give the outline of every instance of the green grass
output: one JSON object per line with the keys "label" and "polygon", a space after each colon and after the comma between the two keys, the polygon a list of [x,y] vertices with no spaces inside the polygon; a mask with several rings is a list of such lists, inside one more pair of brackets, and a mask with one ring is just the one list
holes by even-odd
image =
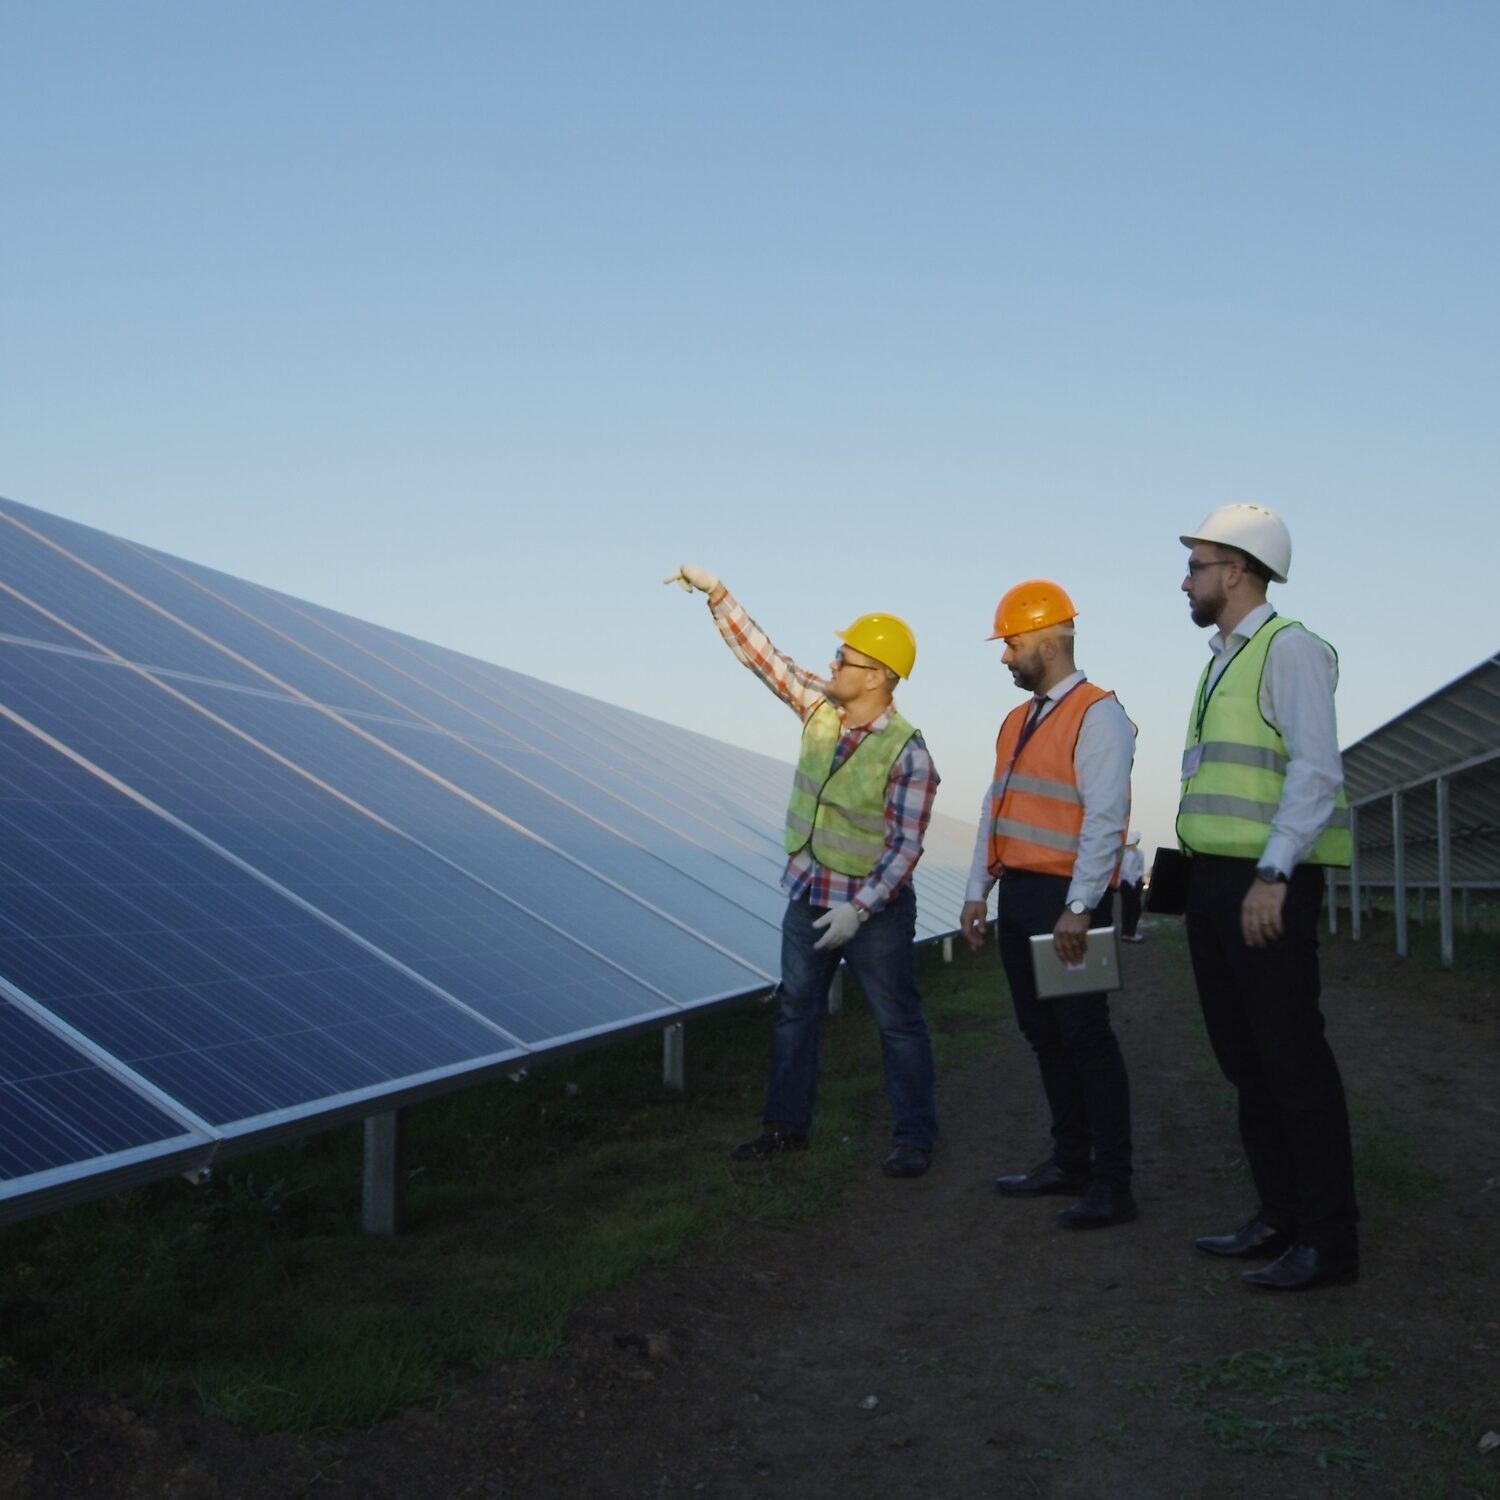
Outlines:
{"label": "green grass", "polygon": [[1224,1451],[1258,1455],[1295,1455],[1309,1460],[1320,1469],[1368,1470],[1380,1467],[1357,1439],[1365,1427],[1390,1423],[1390,1412],[1376,1405],[1352,1406],[1334,1401],[1395,1372],[1395,1362],[1368,1340],[1324,1338],[1265,1348],[1248,1348],[1210,1359],[1178,1361],[1174,1404],[1195,1415],[1205,1438]]}
{"label": "green grass", "polygon": [[1372,1193],[1397,1202],[1408,1203],[1430,1198],[1443,1189],[1445,1178],[1416,1162],[1414,1146],[1406,1135],[1393,1130],[1363,1124],[1355,1132],[1355,1162],[1357,1183],[1361,1193]]}
{"label": "green grass", "polygon": [[[1472,898],[1469,928],[1465,931],[1461,914],[1461,897],[1455,892],[1453,916],[1454,962],[1448,972],[1472,978],[1491,979],[1500,965],[1500,902],[1495,901],[1490,893]],[[1425,921],[1417,921],[1417,901],[1410,896],[1407,905],[1408,956],[1403,961],[1434,971],[1443,970],[1438,906],[1435,894],[1427,901]],[[1374,895],[1373,908],[1364,913],[1358,947],[1376,947],[1395,954],[1395,916],[1389,892]],[[1330,941],[1353,943],[1351,916],[1346,904],[1339,911],[1339,933]],[[1340,893],[1347,903],[1347,891]]]}
{"label": "green grass", "polygon": [[1391,1372],[1394,1361],[1375,1349],[1371,1340],[1307,1340],[1277,1348],[1241,1350],[1210,1360],[1179,1362],[1179,1390],[1207,1393],[1223,1391],[1272,1393],[1281,1388],[1345,1394],[1357,1385]]}
{"label": "green grass", "polygon": [[[407,1232],[387,1241],[360,1231],[361,1132],[355,1126],[226,1163],[199,1189],[176,1179],[0,1231],[0,1407],[33,1385],[100,1390],[161,1406],[186,1402],[265,1430],[309,1431],[367,1425],[406,1407],[436,1401],[456,1376],[507,1358],[548,1358],[564,1346],[569,1316],[581,1302],[695,1246],[729,1238],[744,1223],[789,1224],[830,1211],[854,1175],[883,1150],[886,1128],[877,1034],[851,980],[844,1011],[825,1022],[818,1115],[812,1150],[761,1164],[730,1165],[726,1147],[758,1129],[771,1010],[756,1003],[688,1021],[686,1093],[664,1089],[657,1033],[537,1065],[518,1082],[500,1080],[406,1112]],[[1001,1043],[1003,992],[995,956],[959,953],[948,967],[932,947],[919,954],[919,972],[939,1067],[950,1067]]]}
{"label": "green grass", "polygon": [[[1086,1349],[1079,1383],[1088,1386],[1088,1364],[1102,1359],[1115,1368],[1108,1384],[1132,1398],[1125,1417],[1094,1432],[1091,1446],[1107,1451],[1131,1451],[1140,1436],[1159,1443],[1168,1425],[1178,1434],[1172,1441],[1196,1440],[1244,1458],[1247,1466],[1267,1457],[1281,1465],[1258,1479],[1252,1466],[1243,1471],[1246,1494],[1259,1488],[1324,1497],[1359,1495],[1361,1474],[1381,1471],[1381,1493],[1434,1500],[1500,1496],[1500,1466],[1476,1454],[1476,1439],[1495,1422],[1484,1402],[1434,1408],[1414,1407],[1412,1376],[1371,1337],[1331,1335],[1240,1349],[1195,1359],[1182,1352],[1185,1333],[1174,1335],[1122,1318],[1078,1325],[1069,1331]],[[1287,1488],[1289,1465],[1302,1467],[1309,1489]],[[1027,1389],[1051,1388],[1028,1380]]]}
{"label": "green grass", "polygon": [[970,1373],[967,1366],[953,1361],[942,1355],[923,1356],[909,1349],[901,1348],[896,1351],[894,1358],[896,1363],[917,1368],[931,1374],[944,1376]]}

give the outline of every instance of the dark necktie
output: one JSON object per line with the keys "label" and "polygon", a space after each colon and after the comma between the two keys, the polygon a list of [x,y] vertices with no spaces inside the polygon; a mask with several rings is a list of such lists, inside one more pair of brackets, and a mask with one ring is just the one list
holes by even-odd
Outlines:
{"label": "dark necktie", "polygon": [[1012,761],[1016,760],[1035,730],[1049,700],[1044,696],[1035,699],[1033,709],[1020,734]]}

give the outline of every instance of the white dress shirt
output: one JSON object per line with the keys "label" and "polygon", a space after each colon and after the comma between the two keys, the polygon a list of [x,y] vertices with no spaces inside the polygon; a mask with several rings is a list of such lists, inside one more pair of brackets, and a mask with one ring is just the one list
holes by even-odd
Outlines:
{"label": "white dress shirt", "polygon": [[[1288,761],[1282,795],[1259,865],[1269,865],[1290,876],[1329,823],[1343,779],[1333,695],[1338,681],[1337,659],[1332,649],[1305,629],[1294,626],[1280,630],[1270,645],[1258,695],[1261,713],[1287,744]],[[1207,686],[1211,688],[1240,649],[1276,611],[1269,602],[1249,612],[1227,636],[1217,631],[1208,642],[1214,657]]]}
{"label": "white dress shirt", "polygon": [[[1135,730],[1119,701],[1111,697],[1092,704],[1083,717],[1074,756],[1074,770],[1085,811],[1067,901],[1082,900],[1091,910],[1102,898],[1114,874],[1130,812],[1129,784],[1135,745]],[[978,832],[966,890],[966,901],[985,901],[996,880],[988,868],[988,850],[995,786],[985,792],[980,811]],[[1040,720],[1045,720],[1064,695],[1086,677],[1079,670],[1048,689]]]}

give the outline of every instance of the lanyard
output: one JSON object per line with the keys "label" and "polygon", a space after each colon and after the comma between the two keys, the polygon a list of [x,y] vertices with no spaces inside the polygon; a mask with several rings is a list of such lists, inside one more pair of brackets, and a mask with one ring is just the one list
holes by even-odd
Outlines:
{"label": "lanyard", "polygon": [[1195,743],[1201,742],[1203,726],[1210,698],[1224,678],[1239,655],[1256,635],[1276,618],[1274,610],[1241,645],[1227,661],[1217,677],[1213,676],[1212,663],[1205,675],[1197,709],[1194,736]]}

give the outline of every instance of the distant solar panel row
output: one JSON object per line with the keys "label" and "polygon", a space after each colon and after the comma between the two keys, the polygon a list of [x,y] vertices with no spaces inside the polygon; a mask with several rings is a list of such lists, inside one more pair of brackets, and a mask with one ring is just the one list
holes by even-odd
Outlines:
{"label": "distant solar panel row", "polygon": [[[677,1018],[695,1008],[765,989],[774,981],[779,945],[780,820],[787,766],[6,501],[0,501],[0,1219],[206,1162],[222,1150],[364,1113],[495,1072],[544,1051]],[[946,934],[962,899],[967,833],[938,818],[919,882],[921,936]]]}

